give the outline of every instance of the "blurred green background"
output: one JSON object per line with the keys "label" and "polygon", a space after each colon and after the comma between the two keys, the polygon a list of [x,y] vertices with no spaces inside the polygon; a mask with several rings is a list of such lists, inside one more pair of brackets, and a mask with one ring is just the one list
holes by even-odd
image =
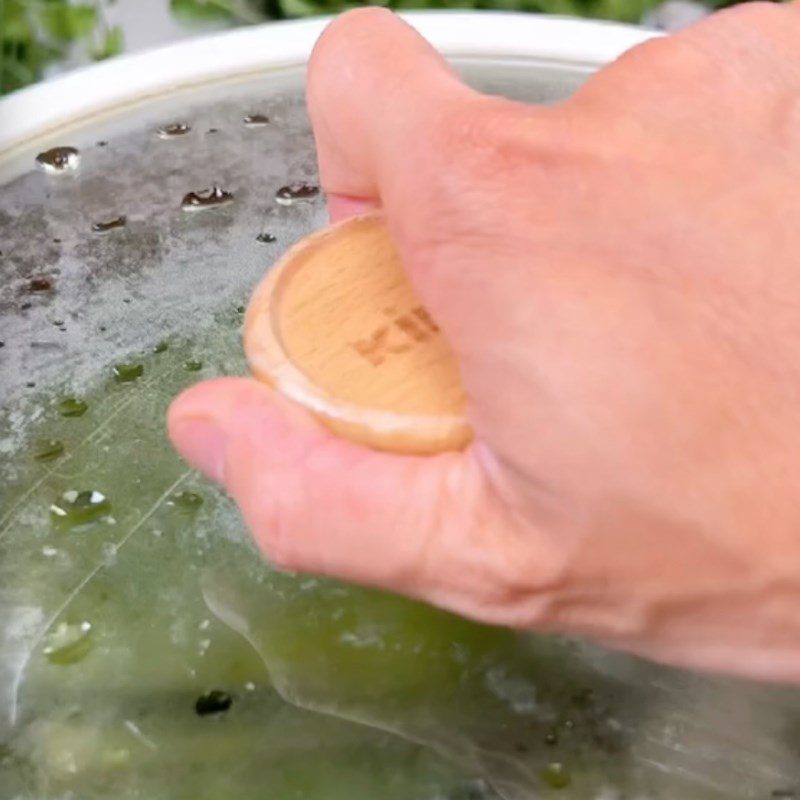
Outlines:
{"label": "blurred green background", "polygon": [[[665,0],[451,0],[385,0],[371,3],[348,0],[155,0],[148,2],[141,0],[0,0],[0,38],[3,42],[0,57],[0,95],[35,82],[57,68],[111,57],[126,49],[127,30],[116,22],[118,6],[127,6],[126,18],[141,26],[153,17],[153,26],[176,23],[187,28],[215,28],[257,23],[269,19],[282,19],[334,13],[360,5],[380,5],[400,10],[425,9],[492,9],[580,16],[637,23],[643,21],[670,28],[675,23],[658,20],[651,12]],[[666,0],[671,7],[669,20],[689,20],[703,10],[695,0]],[[706,0],[706,6],[720,7],[736,0]],[[154,12],[153,2],[161,3]]]}

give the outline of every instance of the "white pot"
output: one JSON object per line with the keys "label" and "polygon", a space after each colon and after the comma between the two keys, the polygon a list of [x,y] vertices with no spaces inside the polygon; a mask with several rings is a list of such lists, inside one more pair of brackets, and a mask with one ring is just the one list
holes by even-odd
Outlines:
{"label": "white pot", "polygon": [[[16,146],[75,123],[135,102],[207,83],[304,65],[318,36],[327,24],[326,18],[304,21],[267,24],[238,30],[115,59],[74,72],[11,95],[0,103],[0,156]],[[447,57],[491,60],[527,59],[559,65],[596,68],[618,57],[622,52],[656,34],[632,26],[574,19],[507,13],[431,12],[409,14],[404,17]]]}

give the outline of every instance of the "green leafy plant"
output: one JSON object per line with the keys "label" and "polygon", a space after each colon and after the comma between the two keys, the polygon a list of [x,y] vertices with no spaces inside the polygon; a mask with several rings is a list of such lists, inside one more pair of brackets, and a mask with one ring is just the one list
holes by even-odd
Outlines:
{"label": "green leafy plant", "polygon": [[352,0],[254,0],[250,4],[231,0],[171,0],[172,10],[185,19],[242,19],[243,14],[255,12],[266,18],[276,19],[293,18],[317,15],[329,15],[362,5],[377,5],[399,10],[438,9],[459,9],[525,11],[612,19],[637,23],[649,9],[658,4],[659,0],[455,0],[378,0],[374,2],[360,2]]}
{"label": "green leafy plant", "polygon": [[123,46],[123,35],[121,29],[106,25],[102,5],[98,2],[70,2],[66,0],[0,0],[0,95],[25,86],[39,79],[48,65],[64,58],[74,45],[82,46],[89,57],[97,60],[110,57],[120,52]]}
{"label": "green leafy plant", "polygon": [[97,61],[106,59],[117,55],[122,52],[124,45],[124,37],[122,29],[118,26],[107,27],[100,43],[91,48],[90,53],[93,60]]}
{"label": "green leafy plant", "polygon": [[248,23],[261,21],[271,15],[258,6],[262,5],[248,0],[170,0],[170,7],[174,16],[186,22],[219,22]]}
{"label": "green leafy plant", "polygon": [[[635,23],[640,21],[648,11],[660,4],[661,0],[371,0],[241,0],[170,0],[173,11],[183,19],[247,21],[254,15],[269,19],[296,18],[317,15],[330,15],[359,6],[374,5],[400,10],[436,9],[440,10],[455,9],[522,11],[597,18]],[[744,0],[699,0],[714,9],[736,4]]]}

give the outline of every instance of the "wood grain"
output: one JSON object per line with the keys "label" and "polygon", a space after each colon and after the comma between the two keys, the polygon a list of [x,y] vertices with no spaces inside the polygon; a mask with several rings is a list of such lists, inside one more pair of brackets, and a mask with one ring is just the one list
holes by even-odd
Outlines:
{"label": "wood grain", "polygon": [[465,399],[453,351],[411,287],[381,216],[370,214],[340,223],[302,241],[275,266],[256,291],[249,306],[245,326],[245,349],[253,374],[313,411],[336,432],[372,447],[408,453],[432,453],[464,447],[472,437],[465,415]]}

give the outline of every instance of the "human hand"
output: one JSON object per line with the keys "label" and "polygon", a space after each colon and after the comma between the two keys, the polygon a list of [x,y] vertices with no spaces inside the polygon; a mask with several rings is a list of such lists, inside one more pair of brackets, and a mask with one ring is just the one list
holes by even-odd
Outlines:
{"label": "human hand", "polygon": [[551,108],[530,107],[479,94],[465,87],[431,48],[397,17],[375,8],[353,12],[333,21],[317,46],[310,67],[307,95],[332,218],[380,205],[415,288],[448,337],[459,360],[477,441],[468,451],[431,457],[394,456],[339,439],[255,380],[222,379],[195,386],[175,401],[169,416],[170,436],[185,458],[228,489],[266,556],[280,567],[332,575],[405,593],[485,622],[578,634],[666,662],[777,680],[800,680],[800,276],[796,261],[800,248],[800,8],[752,3],[717,14],[682,33],[639,46],[589,80],[572,99]]}

